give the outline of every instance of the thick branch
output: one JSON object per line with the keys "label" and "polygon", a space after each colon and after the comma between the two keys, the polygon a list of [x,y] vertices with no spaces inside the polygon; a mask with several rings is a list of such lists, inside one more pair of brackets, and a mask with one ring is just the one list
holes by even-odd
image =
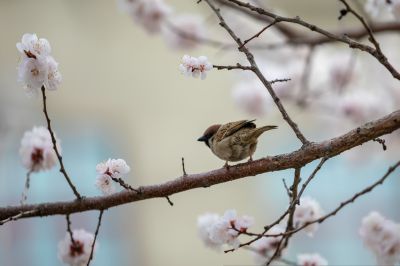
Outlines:
{"label": "thick branch", "polygon": [[133,191],[125,191],[108,196],[85,198],[81,200],[38,204],[21,206],[13,206],[0,208],[0,221],[24,213],[17,218],[36,217],[55,215],[63,215],[91,210],[101,210],[128,203],[153,198],[162,198],[177,193],[197,188],[210,186],[231,181],[249,176],[254,176],[259,174],[293,168],[299,168],[317,159],[325,157],[332,157],[381,136],[392,132],[400,127],[400,109],[380,119],[365,124],[341,136],[325,141],[318,143],[311,143],[291,153],[268,157],[233,166],[228,169],[224,168],[198,174],[194,174],[183,176],[171,181],[162,184],[143,187],[139,188],[140,194]]}

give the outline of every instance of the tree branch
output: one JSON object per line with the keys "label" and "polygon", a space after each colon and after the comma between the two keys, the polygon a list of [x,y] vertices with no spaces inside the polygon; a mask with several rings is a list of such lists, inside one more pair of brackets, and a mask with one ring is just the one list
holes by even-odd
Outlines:
{"label": "tree branch", "polygon": [[138,201],[154,198],[162,198],[177,193],[197,188],[206,187],[239,179],[244,177],[256,175],[269,172],[301,167],[317,159],[327,157],[333,157],[345,151],[355,147],[400,128],[400,109],[380,119],[365,124],[343,135],[332,139],[317,143],[311,143],[291,153],[267,157],[257,160],[232,166],[229,169],[223,168],[204,173],[187,175],[162,184],[142,187],[139,188],[140,194],[133,191],[124,191],[108,196],[85,198],[79,201],[71,201],[47,203],[19,206],[0,207],[0,221],[17,215],[21,215],[17,218],[38,217],[56,215],[63,215],[91,210],[99,210],[106,209],[128,203]]}
{"label": "tree branch", "polygon": [[[278,19],[283,22],[286,22],[299,25],[306,28],[310,30],[321,34],[333,41],[341,42],[347,44],[351,48],[360,50],[366,52],[370,54],[378,60],[392,75],[396,79],[400,80],[400,73],[390,64],[385,56],[379,50],[372,47],[353,40],[349,36],[345,35],[342,36],[336,35],[315,25],[309,23],[303,20],[298,17],[293,18],[285,17],[280,16],[268,11],[250,4],[251,3],[245,3],[238,0],[225,0],[237,5],[241,7],[246,8],[261,15],[263,15],[273,19]],[[367,34],[369,35],[369,31]]]}
{"label": "tree branch", "polygon": [[[375,182],[369,186],[360,191],[355,194],[350,198],[347,200],[342,202],[339,206],[329,213],[324,216],[323,216],[318,219],[308,222],[301,226],[293,230],[285,232],[286,233],[276,234],[266,234],[262,236],[264,237],[268,237],[285,236],[292,235],[300,231],[311,224],[320,223],[324,222],[327,219],[337,214],[341,209],[350,204],[354,202],[357,198],[370,192],[376,187],[379,185],[383,184],[383,183],[400,165],[400,161],[399,161],[392,166],[391,166],[383,176]],[[248,233],[244,233],[250,235],[255,235],[259,236],[260,235]]]}
{"label": "tree branch", "polygon": [[[276,27],[287,39],[287,44],[300,45],[308,45],[312,46],[334,42],[337,41],[322,35],[316,36],[313,34],[308,34],[305,32],[300,32],[292,27],[286,24],[277,24]],[[245,7],[236,5],[228,0],[216,0],[225,6],[243,13],[255,19],[265,23],[271,23],[274,19],[253,12]],[[351,26],[353,27],[348,27],[344,30],[328,30],[333,34],[339,36],[346,35],[352,39],[360,39],[369,35],[363,26]],[[400,32],[400,22],[381,22],[381,23],[370,24],[371,31],[374,33]]]}

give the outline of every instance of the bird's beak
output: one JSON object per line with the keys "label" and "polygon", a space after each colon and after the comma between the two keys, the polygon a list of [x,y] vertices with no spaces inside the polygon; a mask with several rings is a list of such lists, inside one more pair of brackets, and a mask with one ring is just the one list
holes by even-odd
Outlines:
{"label": "bird's beak", "polygon": [[199,138],[198,137],[197,141],[204,142],[207,140],[205,136],[203,136]]}

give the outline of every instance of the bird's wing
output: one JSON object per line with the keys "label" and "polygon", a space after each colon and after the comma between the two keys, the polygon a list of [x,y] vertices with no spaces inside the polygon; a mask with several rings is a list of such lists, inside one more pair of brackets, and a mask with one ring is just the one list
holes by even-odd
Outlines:
{"label": "bird's wing", "polygon": [[256,120],[239,120],[241,121],[232,122],[222,125],[217,132],[214,138],[216,141],[220,141],[229,136],[230,136],[236,132],[243,128],[256,128],[256,126],[253,122]]}

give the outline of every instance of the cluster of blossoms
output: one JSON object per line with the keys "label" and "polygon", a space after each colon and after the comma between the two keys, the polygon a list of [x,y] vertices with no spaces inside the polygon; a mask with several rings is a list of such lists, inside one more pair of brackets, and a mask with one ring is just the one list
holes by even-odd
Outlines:
{"label": "cluster of blossoms", "polygon": [[372,17],[377,18],[383,15],[387,14],[391,14],[395,19],[400,20],[400,0],[367,0],[364,7],[366,12],[368,12]]}
{"label": "cluster of blossoms", "polygon": [[[198,217],[197,225],[200,238],[206,246],[218,250],[225,244],[232,246],[234,248],[238,248],[240,244],[238,237],[241,233],[246,233],[249,227],[253,225],[254,221],[252,217],[246,216],[238,217],[235,210],[227,210],[223,216],[212,213],[207,213]],[[281,234],[285,232],[285,227],[279,224],[272,227],[268,232],[269,235],[278,235],[269,237],[262,237],[251,244],[251,249],[253,252],[256,263],[264,263],[266,259],[272,256],[281,242],[282,238]],[[300,227],[309,222],[322,217],[322,209],[317,201],[309,197],[305,197],[300,200],[300,205],[295,209],[293,220],[295,228]],[[306,255],[299,257],[299,265],[309,266],[310,265],[320,266],[327,265],[326,260],[316,254]],[[303,228],[311,237],[318,228],[318,225],[313,224]]]}
{"label": "cluster of blossoms", "polygon": [[[301,227],[308,222],[312,221],[321,217],[322,213],[321,207],[317,201],[309,197],[305,197],[300,200],[300,205],[295,209],[293,220],[295,228]],[[251,250],[254,251],[254,259],[257,264],[263,264],[266,260],[272,256],[281,242],[283,236],[262,237],[251,244]],[[322,266],[327,265],[327,261],[317,254],[304,254],[298,256],[298,265],[307,266]],[[268,231],[268,235],[278,235],[285,232],[285,227],[279,224],[274,226]],[[304,229],[310,237],[318,228],[318,224],[313,224],[304,228]]]}
{"label": "cluster of blossoms", "polygon": [[[37,172],[50,169],[55,165],[57,161],[57,157],[55,151],[54,151],[50,133],[47,128],[43,127],[32,127],[34,128],[30,131],[25,132],[23,137],[21,141],[21,146],[19,151],[24,167],[30,171]],[[59,145],[60,141],[56,137],[57,147],[59,152],[61,153],[61,149]]]}
{"label": "cluster of blossoms", "polygon": [[115,188],[113,184],[113,179],[117,179],[128,173],[130,171],[130,167],[127,164],[123,159],[108,159],[107,161],[100,163],[96,166],[96,170],[98,175],[96,179],[96,185],[105,195],[109,195],[115,192]]}
{"label": "cluster of blossoms", "polygon": [[205,28],[203,24],[203,20],[198,16],[189,14],[179,15],[173,15],[172,8],[165,3],[164,0],[119,0],[118,5],[119,3],[120,10],[128,14],[132,17],[133,21],[142,27],[150,34],[162,33],[162,35],[169,46],[174,49],[191,49],[196,47],[206,34]]}
{"label": "cluster of blossoms", "polygon": [[[320,218],[323,214],[323,211],[318,202],[314,199],[310,197],[305,197],[300,199],[300,203],[296,208],[294,214],[293,221],[295,229],[304,225],[308,222],[310,222]],[[317,231],[318,227],[318,223],[314,223],[305,227],[304,230],[309,236],[313,236],[313,234]]]}
{"label": "cluster of blossoms", "polygon": [[299,254],[297,258],[297,265],[302,266],[327,266],[328,264],[327,260],[318,254],[316,253],[312,254]]}
{"label": "cluster of blossoms", "polygon": [[[87,265],[88,261],[90,257],[92,246],[94,239],[94,235],[82,229],[78,230],[73,230],[72,234],[74,242],[72,241],[69,233],[67,232],[64,239],[59,242],[58,247],[58,258],[64,263],[71,266],[82,266]],[[95,243],[94,246],[93,253],[97,250],[98,243]]]}
{"label": "cluster of blossoms", "polygon": [[205,79],[207,75],[207,71],[211,70],[214,66],[208,61],[207,57],[203,56],[198,57],[198,58],[187,55],[182,56],[182,62],[179,66],[181,73],[188,77],[192,76],[193,77],[195,78],[200,77],[201,79]]}
{"label": "cluster of blossoms", "polygon": [[172,11],[170,7],[162,0],[123,0],[118,2],[121,10],[129,14],[133,19],[137,23],[150,33],[155,33],[160,31],[162,24],[166,18]]}
{"label": "cluster of blossoms", "polygon": [[225,244],[232,246],[234,248],[238,248],[240,244],[238,237],[240,233],[244,233],[249,227],[253,225],[254,221],[252,217],[246,216],[238,217],[235,210],[227,210],[222,217],[217,214],[207,213],[198,217],[197,223],[199,235],[204,244],[208,247],[218,250]]}
{"label": "cluster of blossoms", "polygon": [[60,85],[62,77],[58,69],[58,64],[50,54],[51,50],[50,44],[47,40],[42,38],[38,39],[37,34],[24,34],[21,41],[16,45],[18,50],[22,55],[22,59],[18,67],[18,80],[23,83],[28,94],[35,94],[43,85],[49,90],[56,90],[59,85]]}
{"label": "cluster of blossoms", "polygon": [[400,262],[400,225],[384,217],[378,212],[371,212],[370,214],[363,218],[359,233],[364,243],[375,255],[377,259],[378,265],[394,265]]}
{"label": "cluster of blossoms", "polygon": [[[282,239],[282,236],[277,236],[273,237],[263,237],[257,240],[251,244],[251,247],[254,252],[253,253],[254,259],[257,264],[264,264],[268,258],[269,258],[273,255],[276,250]],[[268,232],[268,234],[274,235],[281,234],[285,232],[285,228],[283,226],[279,225],[274,225]]]}
{"label": "cluster of blossoms", "polygon": [[[251,244],[251,250],[253,251],[253,255],[256,265],[262,265],[273,255],[281,241],[282,236],[277,236],[275,237],[264,237],[259,239]],[[314,254],[299,254],[297,257],[297,265],[302,266],[327,266],[328,264],[327,260],[315,252]],[[268,234],[280,234],[285,232],[285,228],[280,225],[276,225],[270,229]]]}

